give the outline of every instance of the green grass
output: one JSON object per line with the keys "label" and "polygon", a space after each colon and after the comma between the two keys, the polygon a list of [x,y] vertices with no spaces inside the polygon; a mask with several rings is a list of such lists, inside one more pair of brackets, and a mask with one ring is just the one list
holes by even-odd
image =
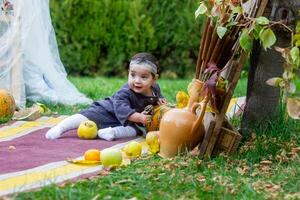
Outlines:
{"label": "green grass", "polygon": [[[79,90],[94,100],[101,99],[107,96],[111,95],[118,89],[127,81],[126,79],[114,78],[96,77],[98,78],[82,77],[70,77],[71,82],[78,86]],[[188,85],[191,80],[187,79],[173,80],[159,79],[158,82],[164,95],[167,99],[173,103],[175,103],[175,96],[177,91],[182,90],[186,91]],[[235,96],[243,96],[245,95],[247,80],[244,78],[239,81],[235,91]]]}
{"label": "green grass", "polygon": [[[70,77],[71,82],[75,84],[80,91],[85,94],[90,98],[94,100],[99,100],[111,95],[121,87],[127,81],[126,79],[114,78],[96,77],[98,78],[82,77]],[[177,92],[181,90],[186,91],[188,85],[190,81],[189,79],[175,80],[168,80],[164,79],[164,80],[159,79],[158,82],[161,88],[163,94],[167,99],[171,103],[176,103],[175,97]],[[68,106],[60,105],[48,105],[51,110],[60,114],[71,114],[77,112],[81,109],[87,107],[87,105]],[[247,82],[246,79],[241,79],[238,83],[235,91],[234,96],[242,96],[246,95],[245,90]],[[32,103],[29,103],[30,106]]]}
{"label": "green grass", "polygon": [[[252,139],[242,144],[237,153],[231,156],[221,155],[213,158],[202,160],[195,156],[188,154],[169,159],[163,159],[158,156],[147,156],[134,161],[128,166],[119,168],[90,179],[59,186],[53,185],[45,187],[38,191],[19,194],[16,199],[111,199],[129,199],[133,198],[140,199],[300,199],[300,161],[299,157],[300,131],[300,123],[286,118],[284,116],[269,123],[264,131],[257,130],[253,134]],[[105,78],[83,78],[71,77],[72,82],[79,87],[81,91],[95,100],[110,95],[123,84],[125,80]],[[159,80],[160,85],[165,96],[170,102],[175,103],[175,95],[178,90],[185,90],[190,80]],[[74,107],[52,106],[51,109],[68,114],[80,109],[80,107]],[[236,97],[245,95],[246,80],[241,80],[235,92]],[[261,162],[266,160],[271,162]]]}

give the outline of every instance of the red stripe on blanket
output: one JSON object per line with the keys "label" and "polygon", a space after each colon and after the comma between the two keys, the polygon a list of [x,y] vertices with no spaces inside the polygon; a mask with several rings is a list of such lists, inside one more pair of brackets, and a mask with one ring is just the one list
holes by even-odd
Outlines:
{"label": "red stripe on blanket", "polygon": [[[0,142],[0,175],[6,173],[15,172],[33,168],[36,167],[53,162],[65,160],[69,157],[73,157],[71,158],[82,156],[86,150],[93,148],[104,149],[120,143],[122,143],[130,140],[134,138],[121,139],[114,141],[110,142],[98,139],[92,140],[85,140],[77,138],[76,130],[71,130],[64,134],[61,138],[54,140],[47,140],[45,137],[45,133],[50,128],[44,128],[33,132],[29,134],[15,139],[11,141]],[[14,146],[16,149],[9,149],[10,146]]]}

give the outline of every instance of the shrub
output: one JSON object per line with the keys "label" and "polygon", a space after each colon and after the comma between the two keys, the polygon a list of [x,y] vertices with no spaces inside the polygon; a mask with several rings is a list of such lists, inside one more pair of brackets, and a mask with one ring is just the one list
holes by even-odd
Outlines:
{"label": "shrub", "polygon": [[101,0],[97,1],[91,0],[64,0],[62,1],[50,1],[52,20],[53,25],[55,29],[61,58],[67,70],[70,74],[91,75],[124,76],[130,59],[135,53],[145,51],[152,53],[160,60],[161,72],[172,72],[181,77],[186,76],[194,72],[200,39],[200,29],[201,19],[195,23],[194,12],[197,7],[197,1],[191,0],[184,1],[160,0],[155,1],[145,0]]}

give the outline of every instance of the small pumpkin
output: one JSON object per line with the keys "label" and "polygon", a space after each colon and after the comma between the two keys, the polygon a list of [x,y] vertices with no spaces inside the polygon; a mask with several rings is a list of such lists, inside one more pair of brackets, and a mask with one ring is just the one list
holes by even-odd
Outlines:
{"label": "small pumpkin", "polygon": [[146,128],[147,132],[152,131],[158,131],[159,129],[160,122],[164,114],[172,108],[166,105],[159,105],[154,107],[153,116],[152,114],[151,122],[150,122],[146,124]]}
{"label": "small pumpkin", "polygon": [[13,115],[16,108],[16,106],[15,101],[13,97],[7,90],[1,89],[0,90],[0,118],[9,118]]}

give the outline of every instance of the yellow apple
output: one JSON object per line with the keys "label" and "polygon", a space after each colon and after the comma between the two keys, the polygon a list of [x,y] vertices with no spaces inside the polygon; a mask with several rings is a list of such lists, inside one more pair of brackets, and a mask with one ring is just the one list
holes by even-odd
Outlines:
{"label": "yellow apple", "polygon": [[147,133],[146,138],[146,143],[148,144],[149,148],[149,152],[153,154],[158,153],[160,149],[159,144],[159,131],[151,131]]}
{"label": "yellow apple", "polygon": [[101,157],[100,157],[102,165],[106,167],[113,167],[121,165],[122,161],[122,154],[120,150],[114,149],[108,148],[110,149],[105,149],[101,151]]}
{"label": "yellow apple", "polygon": [[79,138],[86,139],[93,139],[97,137],[97,125],[92,121],[89,120],[85,121],[81,122],[81,123],[77,130],[77,134]]}
{"label": "yellow apple", "polygon": [[125,154],[130,158],[133,158],[140,157],[142,152],[142,145],[139,143],[135,141],[132,141],[126,145],[123,150],[124,150]]}

